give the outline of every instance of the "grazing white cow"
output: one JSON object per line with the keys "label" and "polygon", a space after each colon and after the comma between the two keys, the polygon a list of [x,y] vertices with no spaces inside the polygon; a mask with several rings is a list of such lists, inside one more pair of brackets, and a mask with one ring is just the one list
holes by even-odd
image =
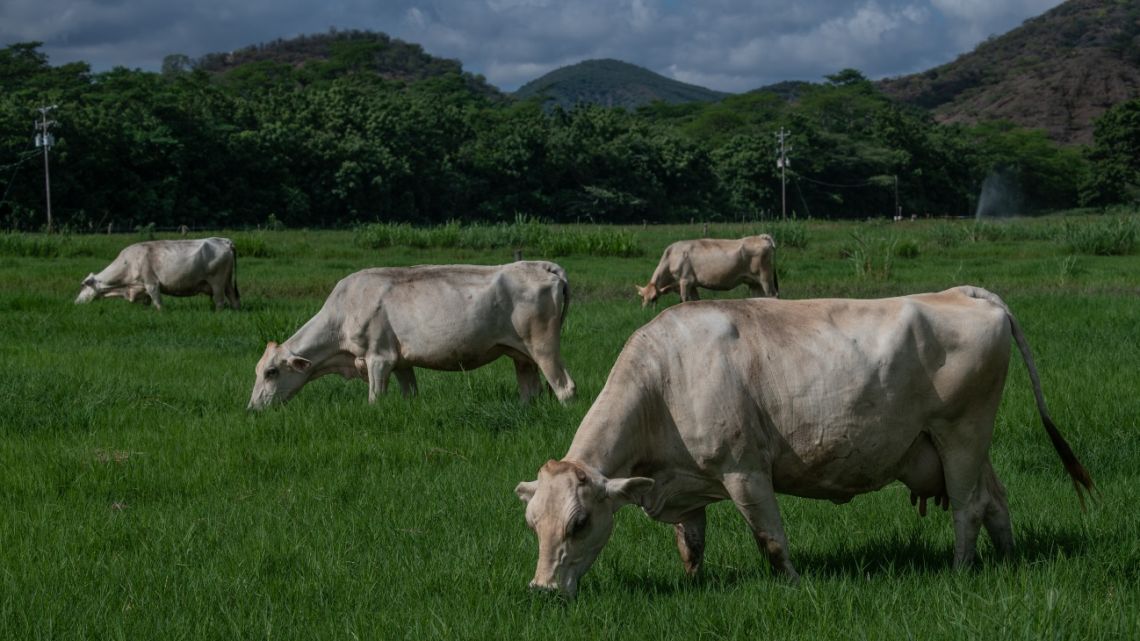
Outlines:
{"label": "grazing white cow", "polygon": [[97,298],[121,297],[131,302],[150,300],[156,309],[162,310],[161,295],[191,296],[203,293],[211,296],[218,310],[226,304],[235,309],[240,309],[240,296],[236,280],[237,259],[233,241],[216,237],[197,240],[168,240],[150,241],[133,244],[123,249],[110,265],[97,274],[91,273],[82,281],[82,289],[75,300],[75,304],[86,303]]}
{"label": "grazing white cow", "polygon": [[405,396],[417,391],[413,367],[452,371],[476,369],[505,355],[514,360],[520,395],[525,402],[542,391],[538,371],[542,372],[559,400],[565,403],[575,395],[575,385],[560,358],[560,332],[569,303],[569,286],[564,270],[553,262],[522,261],[500,266],[452,265],[365,269],[338,281],[320,311],[283,344],[270,342],[255,369],[256,379],[248,409],[261,409],[272,403],[287,401],[310,380],[334,372],[348,378],[366,378],[369,384],[369,403],[386,391],[390,374],[394,373]]}
{"label": "grazing white cow", "polygon": [[672,307],[635,333],[626,343],[600,394],[582,422],[563,460],[546,462],[535,481],[519,483],[515,492],[526,504],[526,523],[538,534],[539,556],[532,587],[556,590],[570,596],[611,534],[614,512],[625,504],[638,504],[651,518],[675,525],[676,542],[687,572],[696,573],[703,558],[706,504],[725,499],[733,500],[776,572],[795,578],[775,493],[843,502],[899,479],[921,498],[947,496],[953,511],[956,566],[972,564],[979,527],[984,524],[999,553],[1010,554],[1013,540],[1005,493],[987,455],[1008,366],[1012,336],[1028,368],[1037,405],[1047,433],[1073,481],[1090,491],[1093,482],[1050,419],[1028,343],[1008,307],[993,293],[966,285],[938,293],[874,300],[778,300],[710,301]]}
{"label": "grazing white cow", "polygon": [[774,265],[775,241],[769,234],[733,239],[700,239],[676,241],[666,248],[649,282],[645,287],[635,286],[642,299],[642,307],[655,302],[659,296],[677,289],[682,301],[699,300],[698,287],[720,291],[730,290],[742,284],[748,284],[751,297],[778,297],[778,282]]}

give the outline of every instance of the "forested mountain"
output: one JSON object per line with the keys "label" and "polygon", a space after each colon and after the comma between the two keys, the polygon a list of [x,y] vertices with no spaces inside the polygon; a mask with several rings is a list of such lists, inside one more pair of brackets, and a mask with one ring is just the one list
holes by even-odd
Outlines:
{"label": "forested mountain", "polygon": [[1114,104],[1140,96],[1140,3],[1135,0],[1070,0],[1001,36],[989,39],[952,62],[921,73],[880,81],[879,86],[889,96],[933,111],[939,122],[972,124],[1003,119],[1028,128],[1045,129],[1052,139],[1066,143],[1092,143],[1094,120]]}
{"label": "forested mountain", "polygon": [[209,53],[195,60],[177,54],[166,57],[163,70],[169,72],[191,68],[240,82],[255,81],[275,84],[286,78],[290,81],[304,83],[356,74],[374,75],[389,81],[413,82],[450,75],[459,76],[474,93],[490,97],[502,96],[498,89],[488,84],[482,76],[463,72],[460,61],[435,57],[426,53],[420,45],[406,42],[378,32],[335,29],[323,34],[305,35],[263,43],[226,53]]}
{"label": "forested mountain", "polygon": [[592,104],[607,107],[635,108],[656,101],[663,101],[667,103],[712,102],[721,99],[728,94],[673,80],[639,66],[611,59],[585,61],[557,69],[523,85],[513,94],[516,98],[525,99],[541,95],[548,104],[557,104],[565,108],[571,108],[580,104]]}

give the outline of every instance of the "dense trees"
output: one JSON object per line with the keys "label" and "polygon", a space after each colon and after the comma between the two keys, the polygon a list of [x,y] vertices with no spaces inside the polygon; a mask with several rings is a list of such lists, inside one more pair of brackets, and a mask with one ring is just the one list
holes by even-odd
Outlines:
{"label": "dense trees", "polygon": [[[856,70],[843,70],[819,84],[797,84],[781,94],[761,90],[706,104],[652,105],[635,111],[588,106],[568,110],[544,107],[540,99],[510,101],[455,65],[433,62],[415,47],[353,35],[326,43],[322,56],[301,65],[262,55],[255,48],[235,55],[245,62],[168,56],[160,74],[122,69],[93,74],[82,62],[52,67],[34,42],[0,48],[0,228],[32,229],[43,225],[42,171],[34,161],[32,121],[40,104],[57,104],[52,155],[53,202],[56,221],[76,229],[131,228],[141,225],[209,227],[259,225],[272,218],[291,226],[335,226],[375,220],[427,222],[512,219],[518,213],[556,221],[628,222],[750,218],[779,212],[780,183],[775,163],[774,134],[781,126],[793,132],[788,204],[799,216],[848,217],[890,216],[897,196],[904,213],[972,214],[983,180],[994,171],[1014,178],[1025,211],[1074,206],[1080,187],[1091,202],[1112,202],[1136,191],[1137,106],[1115,110],[1103,119],[1090,157],[1056,146],[1039,134],[996,123],[973,128],[937,125],[925,112],[890,102]],[[415,73],[389,73],[404,63]]]}
{"label": "dense trees", "polygon": [[1095,142],[1089,153],[1091,168],[1082,186],[1082,198],[1089,203],[1100,205],[1126,202],[1133,203],[1140,202],[1140,99],[1134,99],[1114,106],[1096,121],[1094,131]]}

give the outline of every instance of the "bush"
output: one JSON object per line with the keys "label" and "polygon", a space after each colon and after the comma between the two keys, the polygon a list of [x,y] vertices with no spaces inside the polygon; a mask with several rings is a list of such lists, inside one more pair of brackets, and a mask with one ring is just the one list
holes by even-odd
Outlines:
{"label": "bush", "polygon": [[1133,252],[1140,229],[1140,220],[1134,215],[1128,216],[1111,216],[1087,223],[1076,223],[1068,220],[1064,226],[1063,239],[1072,252],[1097,255],[1126,255]]}
{"label": "bush", "polygon": [[807,227],[805,223],[796,219],[786,220],[787,221],[774,222],[768,225],[768,232],[776,241],[777,248],[795,248],[802,249],[807,246]]}
{"label": "bush", "polygon": [[258,232],[254,233],[248,233],[234,234],[232,238],[237,254],[241,258],[249,257],[268,258],[276,256],[277,252],[266,238],[264,232]]}
{"label": "bush", "polygon": [[898,241],[894,236],[867,238],[857,233],[851,233],[855,243],[844,252],[854,269],[856,277],[860,279],[889,280],[891,276],[893,267],[893,261],[897,251]]}

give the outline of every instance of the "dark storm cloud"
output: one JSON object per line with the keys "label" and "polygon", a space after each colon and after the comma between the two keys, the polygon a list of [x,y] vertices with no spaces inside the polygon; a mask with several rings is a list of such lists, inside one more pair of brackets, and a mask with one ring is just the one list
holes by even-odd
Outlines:
{"label": "dark storm cloud", "polygon": [[6,0],[0,7],[0,44],[41,40],[52,63],[86,60],[98,71],[117,66],[158,70],[165,55],[179,53],[196,57],[278,39],[339,29],[370,29],[421,45],[431,54],[461,60],[466,70],[485,75],[490,82],[508,91],[555,68],[590,58],[615,58],[635,63],[676,79],[726,91],[744,91],[784,79],[815,80],[849,66],[875,78],[922,70],[951,60],[990,35],[1000,34],[1056,5],[1060,0],[752,0],[480,0],[473,2],[450,0],[369,2],[360,0],[251,0],[239,3],[228,0],[170,3],[165,0]]}

